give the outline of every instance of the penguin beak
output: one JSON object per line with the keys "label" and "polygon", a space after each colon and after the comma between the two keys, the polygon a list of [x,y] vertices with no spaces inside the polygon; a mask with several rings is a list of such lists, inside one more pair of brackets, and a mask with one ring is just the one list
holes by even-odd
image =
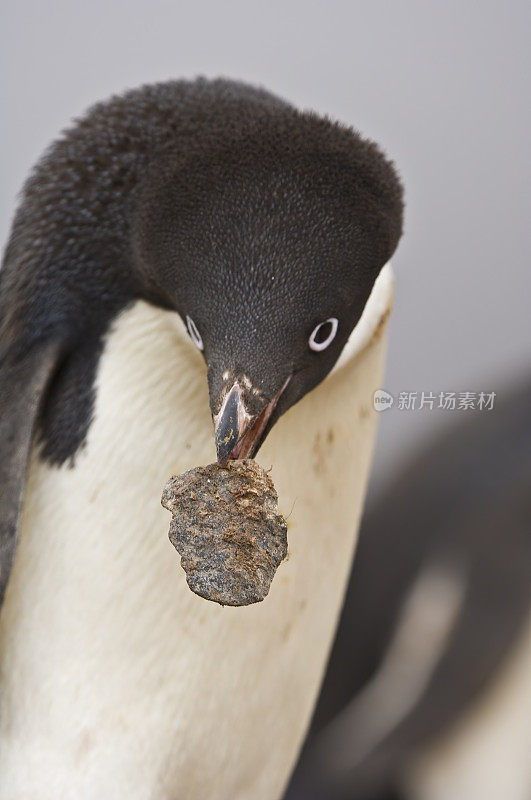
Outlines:
{"label": "penguin beak", "polygon": [[244,401],[244,390],[237,380],[224,396],[220,410],[213,418],[214,422],[215,437],[218,463],[223,467],[231,460],[250,458],[254,457],[262,442],[263,434],[280,397],[290,381],[290,375],[272,400],[266,403],[258,414],[249,414]]}

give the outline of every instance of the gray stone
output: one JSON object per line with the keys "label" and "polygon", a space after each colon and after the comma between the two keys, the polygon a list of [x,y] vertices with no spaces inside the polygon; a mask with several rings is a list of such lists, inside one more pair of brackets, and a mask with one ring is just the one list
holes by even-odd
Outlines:
{"label": "gray stone", "polygon": [[227,468],[214,464],[196,468],[170,479],[162,494],[162,505],[173,514],[169,534],[170,540],[180,555],[190,589],[201,597],[224,605],[241,606],[262,601],[267,595],[276,570],[287,553],[287,525],[278,511],[278,498],[271,478],[254,460],[229,461]]}

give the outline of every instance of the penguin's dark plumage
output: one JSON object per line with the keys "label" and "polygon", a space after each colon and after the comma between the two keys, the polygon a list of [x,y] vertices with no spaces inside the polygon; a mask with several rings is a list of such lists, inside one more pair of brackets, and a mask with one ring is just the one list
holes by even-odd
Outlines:
{"label": "penguin's dark plumage", "polygon": [[[238,400],[255,429],[246,453],[254,453],[277,418],[328,374],[361,314],[378,273],[394,251],[402,230],[402,189],[394,170],[375,144],[361,138],[355,131],[310,113],[302,113],[267,92],[228,80],[175,81],[141,88],[99,104],[49,148],[25,184],[0,273],[0,449],[2,454],[0,598],[5,590],[14,548],[15,534],[32,431],[40,420],[43,459],[58,465],[72,460],[84,441],[91,423],[96,369],[106,333],[119,313],[138,299],[178,311],[200,337],[207,364],[212,414],[223,416],[222,400],[232,382],[239,392]],[[323,353],[307,347],[315,327],[334,319],[338,334]],[[235,438],[224,458],[238,445]]]}

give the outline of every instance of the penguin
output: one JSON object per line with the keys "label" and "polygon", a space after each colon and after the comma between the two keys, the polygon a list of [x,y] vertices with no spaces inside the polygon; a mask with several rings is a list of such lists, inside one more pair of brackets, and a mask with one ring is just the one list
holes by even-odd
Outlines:
{"label": "penguin", "polygon": [[[297,108],[264,90],[229,80],[200,78],[147,85],[95,105],[46,151],[25,183],[0,272],[0,588],[4,596],[0,624],[0,776],[2,797],[25,798],[271,800],[282,795],[310,718],[340,610],[365,492],[376,425],[371,395],[381,382],[393,280],[389,261],[402,234],[403,188],[394,166],[375,144],[346,126]],[[160,492],[169,476],[214,460],[257,456],[270,468],[288,521],[289,552],[264,603],[244,608],[222,608],[190,593],[167,538],[168,515],[160,506]]]}
{"label": "penguin", "polygon": [[498,391],[494,408],[462,415],[412,458],[392,483],[371,503],[363,523],[344,608],[309,739],[285,800],[324,798],[328,800],[450,800],[454,798],[524,800],[531,796],[529,749],[531,735],[531,503],[528,492],[531,476],[531,379],[527,378]]}

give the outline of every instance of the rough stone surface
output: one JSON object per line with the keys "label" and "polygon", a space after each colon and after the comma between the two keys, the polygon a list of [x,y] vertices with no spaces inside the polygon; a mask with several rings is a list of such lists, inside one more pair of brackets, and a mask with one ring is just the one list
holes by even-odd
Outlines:
{"label": "rough stone surface", "polygon": [[223,468],[216,464],[196,468],[170,479],[163,492],[161,504],[173,514],[169,534],[170,540],[181,556],[181,563],[191,590],[202,597],[225,605],[240,606],[262,601],[268,593],[274,574],[287,552],[287,525],[278,511],[276,491],[269,475],[253,460],[229,461],[228,466]]}

